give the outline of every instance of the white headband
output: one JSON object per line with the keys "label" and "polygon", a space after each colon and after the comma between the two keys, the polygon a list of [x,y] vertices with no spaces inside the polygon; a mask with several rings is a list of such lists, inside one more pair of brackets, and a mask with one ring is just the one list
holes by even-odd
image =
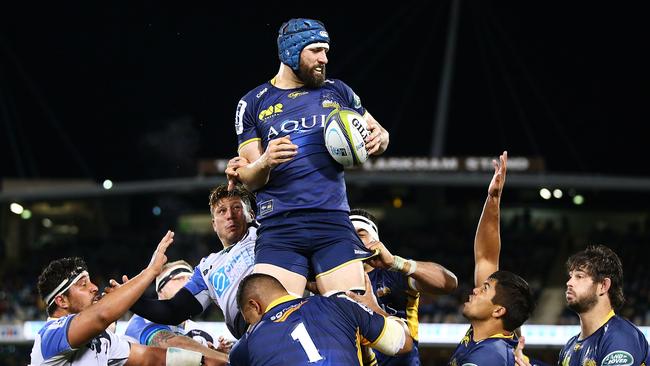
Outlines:
{"label": "white headband", "polygon": [[305,49],[322,48],[329,50],[329,44],[324,42],[319,42],[317,43],[312,43],[306,46],[305,45]]}
{"label": "white headband", "polygon": [[372,221],[365,217],[360,215],[350,215],[350,219],[355,229],[361,229],[366,231],[374,240],[379,241],[379,236],[377,227]]}
{"label": "white headband", "polygon": [[65,279],[49,294],[44,298],[44,300],[48,307],[53,303],[55,298],[60,294],[64,293],[66,291],[77,282],[84,276],[88,276],[88,272],[85,270],[73,277],[71,276],[75,274],[74,271],[69,278]]}

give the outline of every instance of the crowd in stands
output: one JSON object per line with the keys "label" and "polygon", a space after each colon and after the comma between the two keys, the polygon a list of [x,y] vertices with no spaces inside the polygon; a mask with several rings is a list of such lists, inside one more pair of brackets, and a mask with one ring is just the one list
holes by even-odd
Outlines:
{"label": "crowd in stands", "polygon": [[[614,249],[622,259],[625,272],[625,285],[626,303],[618,313],[640,326],[650,325],[650,275],[646,270],[646,248],[650,247],[650,228],[636,222],[625,229],[618,230],[601,223],[594,223],[593,228],[586,237],[577,238],[566,224],[548,221],[534,220],[525,212],[502,221],[501,235],[502,241],[501,268],[519,274],[528,281],[537,299],[545,286],[564,286],[565,273],[552,273],[552,268],[564,270],[565,254],[581,249],[588,243],[602,243]],[[102,289],[110,278],[121,278],[122,274],[135,275],[134,271],[142,267],[142,263],[148,262],[151,248],[158,242],[161,230],[137,234],[129,232],[111,234],[110,239],[58,243],[53,242],[25,255],[20,264],[10,263],[0,270],[0,324],[6,324],[45,319],[45,310],[36,290],[36,279],[44,264],[56,257],[77,255],[85,258],[90,268],[105,270],[90,275]],[[382,222],[381,238],[390,249],[402,256],[437,262],[454,272],[459,280],[458,289],[451,294],[434,297],[422,297],[420,301],[420,322],[465,323],[461,310],[473,286],[473,240],[478,217],[467,215],[462,220],[452,217],[438,220],[424,229],[404,230],[387,222]],[[214,235],[185,234],[177,232],[176,240],[169,252],[169,259],[174,260],[183,258],[196,265],[202,256],[220,249],[220,243]],[[210,307],[197,321],[222,321],[223,317],[218,307]],[[578,324],[578,317],[572,312],[566,309],[557,320],[557,324]],[[155,297],[152,288],[147,296]]]}

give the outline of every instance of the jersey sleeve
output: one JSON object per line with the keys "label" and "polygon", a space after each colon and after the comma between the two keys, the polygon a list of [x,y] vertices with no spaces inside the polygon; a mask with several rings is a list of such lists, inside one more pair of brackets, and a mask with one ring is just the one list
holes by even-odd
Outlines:
{"label": "jersey sleeve", "polygon": [[75,315],[70,315],[58,319],[53,322],[45,329],[41,335],[41,353],[44,359],[46,360],[61,353],[72,349],[69,343],[67,335],[70,324]]}
{"label": "jersey sleeve", "polygon": [[235,118],[235,126],[238,142],[238,152],[243,147],[248,144],[255,141],[261,141],[261,137],[259,134],[256,124],[257,120],[253,110],[254,104],[253,106],[254,99],[248,98],[248,94],[238,102]]}
{"label": "jersey sleeve", "polygon": [[128,324],[125,332],[125,336],[142,345],[149,345],[154,335],[160,331],[166,330],[167,331],[172,331],[170,327],[166,325],[157,324],[150,321],[137,315],[134,315]]}
{"label": "jersey sleeve", "polygon": [[337,79],[337,88],[342,95],[343,99],[346,104],[345,107],[353,109],[357,112],[363,116],[366,112],[366,109],[362,106],[361,101],[357,94],[345,83]]}
{"label": "jersey sleeve", "polygon": [[648,358],[648,344],[645,338],[640,332],[623,331],[609,333],[605,336],[599,348],[599,356],[598,365],[616,366],[617,365],[638,365],[643,363]]}
{"label": "jersey sleeve", "polygon": [[[184,286],[195,298],[201,305],[204,311],[212,303],[210,296],[208,286],[205,281],[202,275],[201,270],[201,266],[200,264],[194,268],[193,274],[189,281]],[[204,263],[203,259],[201,263]]]}
{"label": "jersey sleeve", "polygon": [[385,327],[386,319],[381,315],[374,312],[370,309],[345,295],[339,295],[334,299],[344,315],[354,324],[357,325],[361,334],[366,340],[372,344],[379,340],[383,334]]}

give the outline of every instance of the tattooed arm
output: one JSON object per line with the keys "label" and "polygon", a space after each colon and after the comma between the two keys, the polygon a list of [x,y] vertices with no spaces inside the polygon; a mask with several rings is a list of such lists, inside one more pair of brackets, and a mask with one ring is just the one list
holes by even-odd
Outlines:
{"label": "tattooed arm", "polygon": [[147,346],[152,346],[164,348],[173,347],[181,348],[194,351],[199,352],[206,356],[220,360],[228,361],[228,356],[225,354],[209,348],[191,338],[171,332],[167,330],[161,330],[154,335],[149,342]]}

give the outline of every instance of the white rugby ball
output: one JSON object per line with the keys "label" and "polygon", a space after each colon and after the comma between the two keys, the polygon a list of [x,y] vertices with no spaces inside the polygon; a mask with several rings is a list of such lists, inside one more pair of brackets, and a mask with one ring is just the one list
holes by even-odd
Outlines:
{"label": "white rugby ball", "polygon": [[368,156],[365,144],[365,138],[370,134],[365,118],[355,111],[350,109],[334,109],[327,117],[324,129],[324,135],[325,145],[329,153],[334,160],[345,167],[349,167],[362,164],[367,160]]}

